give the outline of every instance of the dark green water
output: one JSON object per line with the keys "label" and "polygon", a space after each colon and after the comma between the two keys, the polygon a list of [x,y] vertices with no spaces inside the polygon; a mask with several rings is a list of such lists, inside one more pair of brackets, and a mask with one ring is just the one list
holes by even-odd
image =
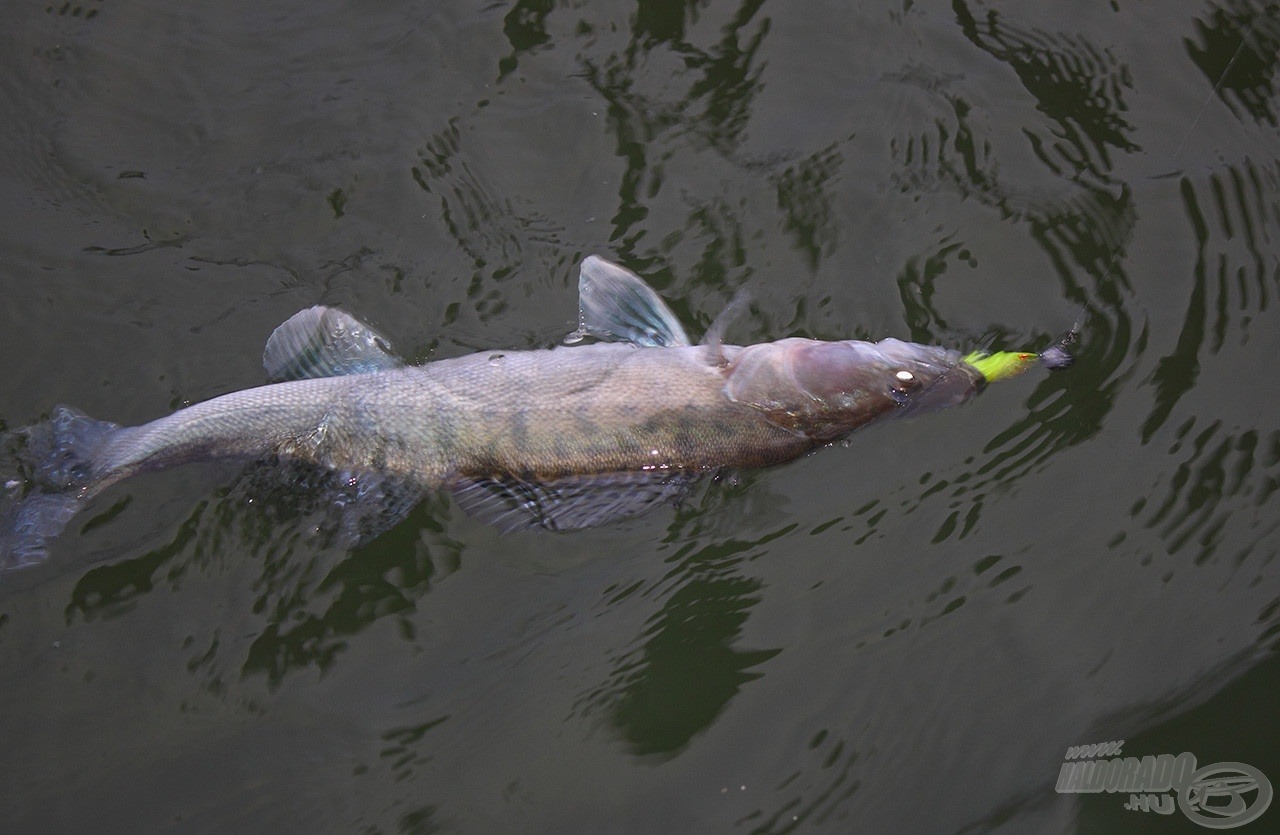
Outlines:
{"label": "dark green water", "polygon": [[[899,338],[958,346],[1045,347],[1085,311],[1075,367],[1000,384],[966,408],[875,429],[796,464],[712,486],[680,510],[574,535],[498,535],[438,496],[373,545],[345,554],[308,537],[306,501],[230,469],[200,466],[124,483],[93,500],[41,567],[0,576],[0,812],[13,832],[1201,832],[1187,816],[1124,811],[1127,795],[1055,792],[1067,747],[1124,738],[1126,756],[1194,753],[1201,764],[1242,761],[1279,783],[1280,431],[1274,419],[1280,253],[1280,104],[1275,93],[1280,7],[1260,2],[968,3],[596,2],[432,3],[76,1],[11,5],[0,38],[0,423],[16,429],[62,402],[128,425],[261,380],[260,349],[276,323],[312,303],[336,304],[377,325],[416,359],[550,345],[574,326],[576,266],[590,252],[622,261],[657,285],[696,333],[742,288],[754,299],[730,336],[743,343],[789,336]],[[1277,827],[1278,807],[1243,832]]]}

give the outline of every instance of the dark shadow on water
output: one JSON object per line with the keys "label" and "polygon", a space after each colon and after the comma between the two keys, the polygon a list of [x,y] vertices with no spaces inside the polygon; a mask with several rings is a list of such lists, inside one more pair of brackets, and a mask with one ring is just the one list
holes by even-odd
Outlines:
{"label": "dark shadow on water", "polygon": [[[580,697],[574,711],[583,716],[602,716],[634,754],[664,759],[677,754],[719,717],[742,687],[764,675],[758,668],[782,649],[742,649],[736,646],[752,608],[759,603],[764,588],[760,579],[743,575],[743,564],[759,555],[769,542],[795,529],[790,525],[752,541],[725,539],[703,544],[683,533],[667,538],[680,544],[675,554],[665,561],[671,568],[655,583],[609,590],[611,606],[636,596],[661,598],[661,607],[648,618],[637,647],[623,650],[611,661],[612,671],[606,682]],[[698,513],[683,513],[671,527],[675,532]]]}
{"label": "dark shadow on water", "polygon": [[[264,675],[271,686],[276,686],[292,671],[314,667],[322,673],[347,646],[346,640],[384,618],[393,617],[403,639],[411,641],[416,637],[411,616],[418,601],[438,581],[458,568],[463,544],[445,537],[441,522],[426,506],[413,512],[407,520],[365,546],[348,553],[322,575],[303,572],[296,583],[261,588],[254,611],[266,613],[267,625],[251,645],[241,671],[244,676]],[[436,540],[429,545],[424,534]]]}
{"label": "dark shadow on water", "polygon": [[833,200],[831,191],[845,157],[834,142],[790,166],[774,177],[778,208],[783,214],[783,227],[792,237],[797,248],[805,254],[811,268],[816,271],[823,259],[834,252],[837,242],[837,224],[832,206]]}
{"label": "dark shadow on water", "polygon": [[[1047,192],[1005,178],[995,144],[985,136],[959,84],[911,70],[888,79],[923,87],[945,104],[931,127],[893,140],[890,148],[897,167],[891,179],[904,193],[923,195],[942,187],[996,210],[1005,221],[1025,227],[1024,233],[1040,247],[1063,286],[1064,296],[1078,304],[1080,342],[1071,348],[1078,358],[1074,368],[1043,378],[1028,400],[1029,409],[992,435],[979,454],[935,476],[918,494],[897,504],[900,513],[910,514],[928,502],[945,502],[946,513],[933,541],[963,538],[976,528],[986,499],[1021,477],[1046,467],[1056,455],[1097,435],[1131,381],[1134,365],[1147,343],[1147,332],[1133,323],[1124,303],[1133,290],[1122,266],[1139,217],[1132,188],[1112,176],[1113,154],[1140,151],[1131,139],[1125,98],[1133,88],[1129,69],[1110,52],[1077,35],[1046,32],[1018,25],[999,10],[975,14],[965,2],[952,3],[961,31],[972,44],[1014,72],[1044,118],[1021,128],[1033,154],[1062,187]],[[947,272],[955,266],[974,268],[973,256],[958,233],[944,233],[931,247],[907,259],[897,281],[911,339],[926,343],[967,344],[1005,351],[1048,347],[1059,333],[1031,333],[997,324],[980,333],[959,331],[938,306],[938,291]]]}
{"label": "dark shadow on water", "polygon": [[512,49],[511,55],[499,60],[499,82],[517,69],[519,57],[531,53],[551,40],[546,28],[546,20],[556,6],[555,0],[518,0],[503,19],[503,31]]}
{"label": "dark shadow on water", "polygon": [[[518,196],[506,194],[492,182],[484,167],[471,163],[464,141],[466,120],[454,116],[445,127],[426,139],[409,174],[419,188],[436,201],[430,209],[459,248],[472,261],[473,272],[465,284],[465,303],[482,323],[505,312],[507,303],[502,285],[531,265],[544,265],[549,272],[567,271],[571,255],[560,244],[561,225],[545,217]],[[462,300],[448,304],[441,325],[448,326],[458,319]]]}
{"label": "dark shadow on water", "polygon": [[[263,625],[242,659],[221,659],[223,665],[239,666],[241,677],[263,676],[272,689],[291,673],[309,669],[323,673],[346,647],[349,639],[381,619],[394,618],[405,641],[415,639],[411,616],[419,599],[459,566],[463,545],[445,534],[444,499],[435,497],[423,502],[401,523],[354,551],[336,544],[338,513],[325,474],[289,480],[265,464],[255,467],[212,500],[199,502],[168,543],[136,557],[89,569],[74,586],[65,613],[66,622],[115,617],[135,609],[141,599],[159,588],[180,589],[188,574],[227,574],[234,584],[255,573],[245,590],[254,598],[249,610],[234,616],[261,619]],[[191,667],[214,675],[213,659],[207,654]],[[220,643],[215,634],[209,652],[216,654]],[[301,467],[286,471],[300,477]]]}
{"label": "dark shadow on water", "polygon": [[1142,440],[1147,443],[1172,416],[1180,401],[1194,388],[1203,362],[1226,347],[1228,333],[1245,342],[1252,319],[1260,317],[1280,292],[1280,261],[1275,252],[1274,240],[1280,239],[1280,213],[1269,198],[1280,186],[1280,170],[1274,161],[1260,164],[1249,160],[1217,169],[1204,179],[1184,177],[1180,183],[1182,202],[1196,246],[1196,259],[1189,277],[1190,286],[1182,326],[1173,349],[1160,360],[1150,379],[1155,389],[1154,404],[1142,428]]}
{"label": "dark shadow on water", "polygon": [[[617,155],[626,161],[619,190],[619,202],[610,239],[623,255],[630,255],[645,232],[642,223],[649,214],[645,203],[663,187],[662,144],[682,138],[696,147],[711,147],[723,154],[731,153],[741,141],[755,97],[761,89],[759,51],[769,28],[768,17],[755,22],[763,0],[746,0],[723,31],[720,41],[708,49],[685,41],[686,5],[691,16],[698,3],[642,3],[633,23],[630,45],[621,53],[599,59],[582,58],[584,78],[606,104],[608,123],[617,143]],[[682,98],[657,98],[643,90],[649,53],[663,47],[677,53],[683,66],[678,77],[683,90]]]}
{"label": "dark shadow on water", "polygon": [[778,835],[811,827],[839,823],[832,831],[852,826],[842,808],[861,789],[862,783],[856,775],[861,753],[840,736],[822,728],[810,738],[804,756],[808,768],[794,773],[783,784],[769,788],[786,795],[779,804],[769,809],[757,808],[735,821],[736,826],[755,835]]}
{"label": "dark shadow on water", "polygon": [[385,745],[379,753],[379,758],[385,762],[395,780],[400,781],[410,778],[415,770],[432,762],[431,746],[422,744],[429,733],[440,726],[451,718],[447,713],[416,724],[392,728],[381,733],[380,738]]}
{"label": "dark shadow on water", "polygon": [[1203,16],[1194,21],[1196,39],[1184,38],[1183,43],[1190,58],[1203,73],[1211,88],[1237,119],[1251,118],[1254,122],[1277,126],[1277,118],[1274,93],[1274,78],[1280,58],[1280,6],[1271,2],[1264,3],[1234,0],[1226,3],[1213,3]]}
{"label": "dark shadow on water", "polygon": [[980,18],[975,16],[963,0],[957,0],[952,4],[966,38],[1014,70],[1043,113],[1051,117],[1058,126],[1058,133],[1043,144],[1043,161],[1061,173],[1105,175],[1112,167],[1110,155],[1113,149],[1128,153],[1140,150],[1127,136],[1134,130],[1122,114],[1128,109],[1123,96],[1134,87],[1128,67],[1117,61],[1109,49],[1101,49],[1082,36],[1026,29],[1008,21],[1000,12],[990,11]]}
{"label": "dark shadow on water", "polygon": [[[189,517],[179,525],[177,533],[169,543],[136,557],[91,569],[83,575],[74,587],[64,614],[67,624],[73,622],[77,615],[88,621],[119,616],[133,610],[138,598],[151,592],[156,585],[166,580],[160,570],[185,552],[197,538],[203,518],[209,508],[209,502],[199,502]],[[94,517],[81,528],[82,532],[97,526],[99,517]],[[170,567],[169,577],[181,572]]]}
{"label": "dark shadow on water", "polygon": [[[1137,757],[1193,753],[1199,768],[1222,762],[1240,762],[1258,769],[1275,785],[1280,784],[1280,752],[1272,742],[1280,735],[1280,725],[1271,696],[1280,689],[1280,656],[1271,653],[1260,662],[1244,661],[1238,667],[1254,666],[1217,692],[1215,681],[1232,680],[1231,664],[1225,665],[1221,674],[1205,677],[1211,683],[1191,692],[1171,693],[1163,703],[1143,707],[1112,718],[1092,741],[1124,738],[1122,755]],[[1139,814],[1123,809],[1127,794],[1105,793],[1077,795],[1077,825],[1080,832],[1169,833],[1174,819],[1185,826],[1176,831],[1206,831],[1203,827],[1192,825],[1179,811],[1168,817],[1156,814]],[[1240,831],[1273,831],[1275,808],[1273,804],[1255,826],[1243,826]]]}
{"label": "dark shadow on water", "polygon": [[1189,418],[1176,431],[1167,452],[1171,465],[1147,494],[1133,503],[1130,516],[1161,537],[1169,554],[1177,554],[1187,549],[1195,566],[1221,558],[1229,560],[1236,570],[1260,570],[1280,553],[1272,542],[1280,524],[1269,504],[1280,485],[1280,432],[1230,427],[1217,420],[1205,423]]}
{"label": "dark shadow on water", "polygon": [[430,835],[448,830],[448,826],[438,819],[439,808],[433,804],[428,804],[401,815],[396,824],[396,831],[405,835]]}

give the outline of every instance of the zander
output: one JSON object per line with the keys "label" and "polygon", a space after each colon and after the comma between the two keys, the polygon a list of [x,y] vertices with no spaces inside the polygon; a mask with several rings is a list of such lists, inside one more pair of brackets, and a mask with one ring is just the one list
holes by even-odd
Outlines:
{"label": "zander", "polygon": [[1067,363],[1061,346],[1044,353],[970,354],[888,338],[879,342],[788,339],[743,347],[721,344],[724,316],[696,347],[659,296],[631,272],[593,256],[581,265],[578,338],[592,336],[600,342],[531,351],[492,351],[407,367],[379,333],[337,309],[316,306],[296,314],[271,334],[263,357],[271,384],[223,395],[137,427],[119,427],[60,405],[46,421],[15,433],[24,478],[8,481],[0,498],[0,567],[18,567],[42,561],[51,542],[87,500],[123,478],[192,461],[223,459],[295,461],[335,472],[349,545],[368,538],[395,524],[431,489],[449,489],[464,509],[507,530],[538,527],[560,531],[605,523],[681,497],[698,476],[720,469],[764,467],[797,458],[874,421],[939,409],[969,400],[990,381],[1014,376],[1041,358],[1051,368]]}

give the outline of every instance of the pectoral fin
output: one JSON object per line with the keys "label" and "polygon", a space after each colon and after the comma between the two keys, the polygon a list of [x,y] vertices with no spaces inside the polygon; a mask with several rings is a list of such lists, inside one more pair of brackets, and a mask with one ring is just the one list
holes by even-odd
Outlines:
{"label": "pectoral fin", "polygon": [[401,522],[422,500],[427,491],[415,482],[387,477],[347,477],[344,490],[340,490],[335,502],[338,512],[339,525],[338,529],[339,541],[344,547],[356,547],[366,544]]}
{"label": "pectoral fin", "polygon": [[595,256],[589,256],[582,264],[579,281],[580,307],[578,336],[588,335],[607,341],[623,341],[646,347],[690,346],[690,342],[678,319],[656,292],[630,271]]}
{"label": "pectoral fin", "polygon": [[456,502],[471,516],[501,529],[503,533],[540,528],[555,531],[564,531],[601,525],[642,513],[664,502],[676,503],[687,494],[695,479],[688,474],[665,471],[634,472],[565,477],[548,482],[536,482],[504,477],[471,480],[454,489]]}
{"label": "pectoral fin", "polygon": [[298,312],[277,328],[268,340],[264,353],[263,362],[270,380],[276,382],[309,378],[330,377],[392,369],[404,365],[404,361],[392,352],[388,340],[375,330],[342,311],[324,306],[315,306]]}
{"label": "pectoral fin", "polygon": [[333,544],[345,549],[363,546],[403,521],[427,494],[427,489],[414,480],[368,471],[332,470],[302,461],[283,459],[270,459],[249,464],[236,485],[233,504],[249,499],[260,509],[275,508],[284,518],[304,520]]}

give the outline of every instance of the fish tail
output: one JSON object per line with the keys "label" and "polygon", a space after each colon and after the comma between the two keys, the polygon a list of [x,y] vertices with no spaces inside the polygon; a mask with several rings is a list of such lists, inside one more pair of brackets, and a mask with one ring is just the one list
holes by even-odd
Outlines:
{"label": "fish tail", "polygon": [[8,439],[18,466],[20,477],[7,479],[0,489],[0,569],[18,568],[37,564],[47,558],[50,541],[59,534],[88,498],[106,480],[97,463],[104,443],[121,428],[110,422],[96,420],[66,406],[58,406],[45,421],[10,434]]}

